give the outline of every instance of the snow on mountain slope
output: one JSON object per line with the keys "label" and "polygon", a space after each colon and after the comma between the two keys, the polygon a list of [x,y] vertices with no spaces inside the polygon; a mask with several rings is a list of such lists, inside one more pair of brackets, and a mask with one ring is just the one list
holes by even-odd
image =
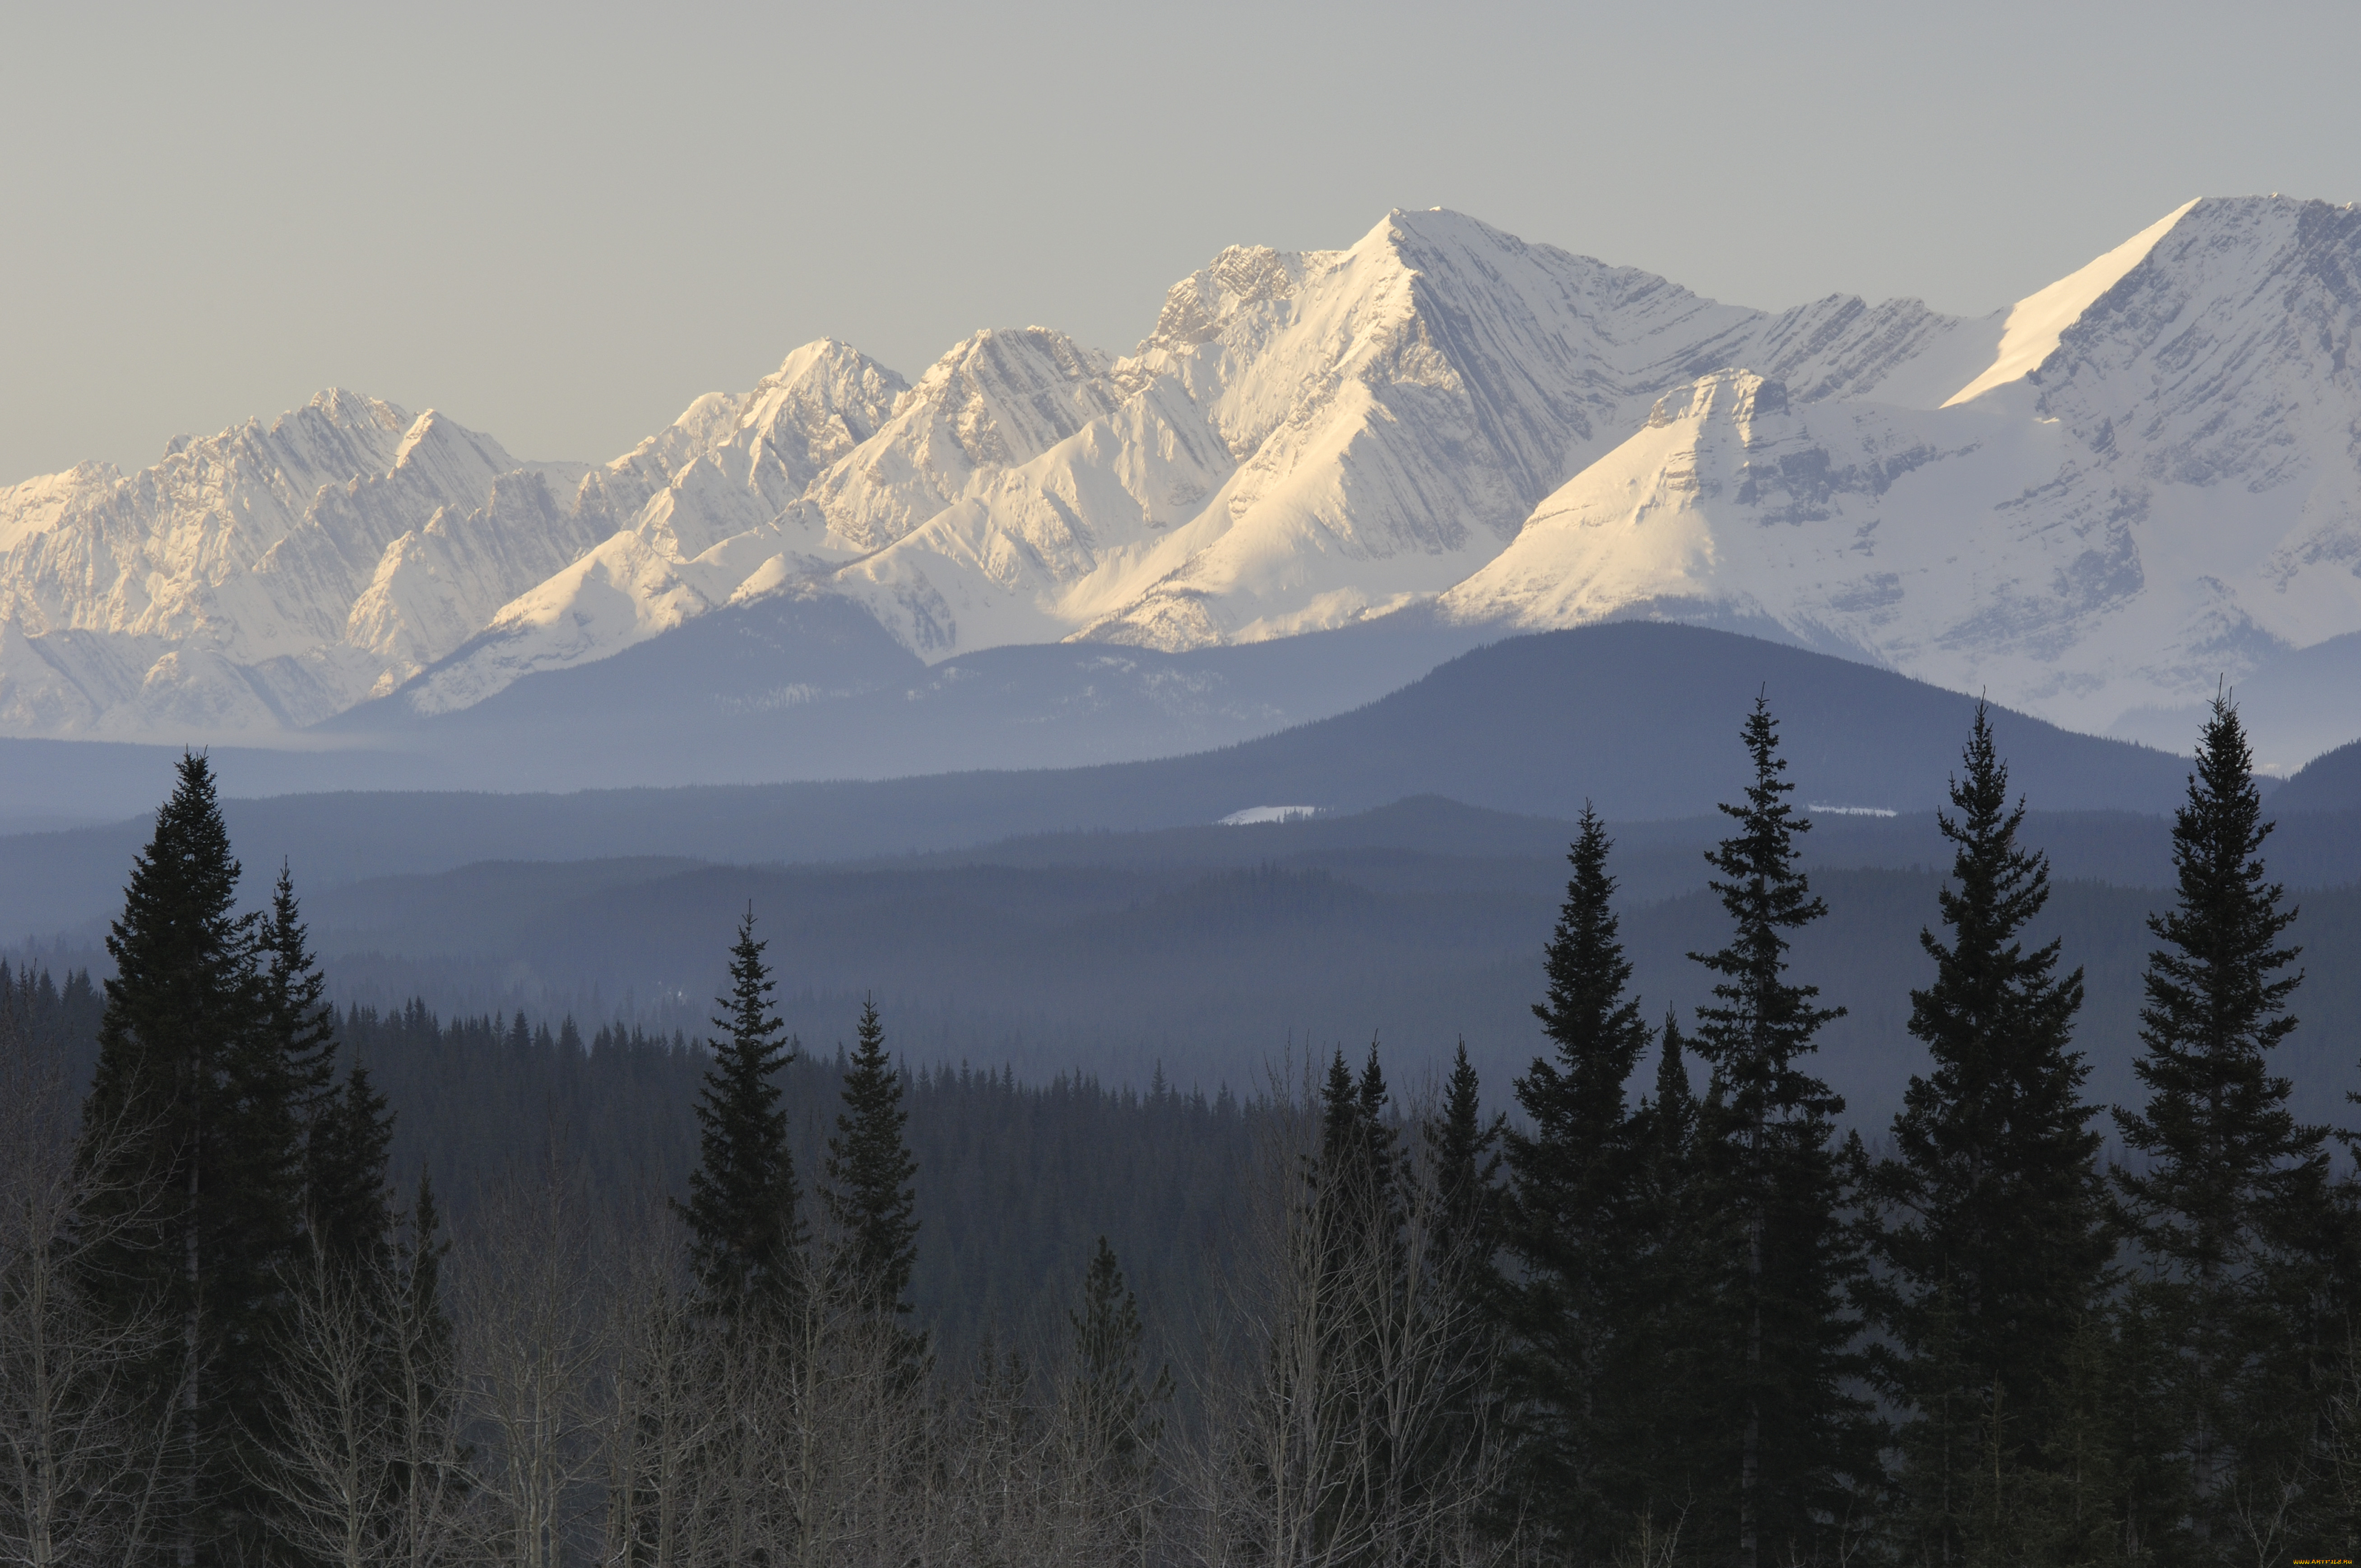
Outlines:
{"label": "snow on mountain slope", "polygon": [[731,597],[785,589],[850,594],[924,657],[1080,634],[1175,649],[1336,624],[1439,592],[1498,552],[1539,498],[1588,452],[1605,448],[1702,345],[1738,338],[1771,318],[1702,300],[1652,276],[1531,246],[1456,214],[1393,214],[1350,250],[1298,255],[1235,248],[1171,291],[1156,330],[1133,356],[1114,364],[1047,328],[983,332],[956,346],[901,397],[875,432],[817,477],[801,500],[715,554],[617,541],[500,613],[492,629],[421,681],[407,699],[423,712],[473,700],[526,671],[601,656]]}
{"label": "snow on mountain slope", "polygon": [[[872,434],[903,388],[897,378],[838,343],[804,347],[750,393],[701,398],[673,426],[607,466],[519,463],[495,443],[431,411],[414,419],[392,405],[331,390],[267,428],[255,420],[203,443],[177,439],[160,465],[127,477],[94,464],[0,491],[0,729],[15,733],[190,737],[259,735],[309,724],[392,689],[479,635],[523,596],[509,622],[530,628],[566,573],[583,578],[593,550],[631,556],[640,598],[687,599],[662,626],[708,605],[675,579],[722,542],[770,526],[825,467]],[[773,548],[724,571],[717,603]]]}
{"label": "snow on mountain slope", "polygon": [[1210,422],[1240,461],[1194,517],[1148,549],[1138,565],[1075,608],[1097,611],[1084,636],[1174,648],[1334,625],[1441,590],[1497,553],[1540,499],[1619,418],[1622,402],[1705,342],[1749,323],[1754,313],[1716,305],[1653,277],[1531,246],[1454,213],[1395,214],[1346,252],[1294,258],[1302,281],[1283,298],[1256,299],[1200,326],[1184,309],[1136,356],[1137,370],[1198,388]]}
{"label": "snow on mountain slope", "polygon": [[1667,383],[1770,339],[1772,356],[1831,387],[1875,386],[1925,343],[1958,325],[1911,302],[1872,310],[1837,300],[1776,318],[1705,300],[1652,275],[1528,244],[1458,214],[1393,213],[1349,250],[1300,254],[1235,247],[1170,291],[1155,333],[1107,375],[1124,402],[1028,463],[973,477],[952,504],[833,578],[923,654],[1065,636],[1177,649],[1333,627],[1433,596],[1491,558],[1556,482],[1620,438]]}
{"label": "snow on mountain slope", "polygon": [[[759,530],[685,576],[686,555],[617,543],[502,615],[502,624],[544,628],[530,663],[489,633],[412,694],[422,712],[472,699],[524,670],[601,656],[726,598],[785,589],[850,594],[923,657],[1073,636],[1177,650],[1334,626],[1433,597],[1492,558],[1551,488],[1633,428],[1664,387],[1738,355],[1775,365],[1816,395],[1883,389],[1916,373],[1908,393],[1930,406],[1986,358],[1998,330],[1938,315],[1916,303],[1828,300],[1774,317],[1704,300],[1652,275],[1527,244],[1459,214],[1393,213],[1349,250],[1298,254],[1235,247],[1170,291],[1156,329],[1133,355],[1112,364],[1047,329],[977,334],[932,367],[870,439],[838,459],[770,533]],[[1957,369],[1926,369],[1948,347]]]}
{"label": "snow on mountain slope", "polygon": [[[808,345],[749,393],[702,397],[670,427],[603,468],[532,471],[436,417],[406,447],[389,413],[373,446],[335,447],[308,467],[271,459],[282,493],[236,536],[258,554],[245,581],[206,578],[203,616],[144,620],[66,593],[0,627],[0,724],[22,732],[136,732],[302,724],[391,691],[422,714],[466,706],[532,672],[592,662],[734,599],[776,592],[847,594],[925,657],[1071,636],[1180,649],[1334,626],[1433,597],[1499,554],[1542,496],[1633,429],[1664,388],[1723,362],[1762,363],[1788,377],[1799,398],[1887,391],[1939,359],[1964,325],[1912,303],[1826,300],[1775,317],[1701,299],[1654,276],[1527,244],[1460,214],[1392,214],[1349,250],[1297,254],[1236,247],[1170,291],[1154,333],[1118,363],[1046,328],[978,333],[909,386],[840,343]],[[93,494],[152,483],[86,468],[8,491],[0,541],[49,533]],[[184,541],[185,502],[147,515],[146,533]],[[110,592],[157,576],[118,562]],[[205,576],[178,555],[164,576]]]}
{"label": "snow on mountain slope", "polygon": [[2361,218],[2353,208],[2261,198],[2197,201],[2017,305],[1974,318],[1835,296],[1773,314],[1702,299],[1660,278],[1524,242],[1456,213],[1394,213],[1342,251],[1230,249],[1170,290],[1149,337],[1115,361],[1045,327],[981,332],[908,384],[839,342],[806,345],[750,392],[700,397],[674,424],[604,466],[527,466],[448,421],[333,392],[266,430],[253,422],[126,477],[95,464],[0,491],[0,730],[207,736],[304,724],[379,696],[419,716],[464,708],[533,673],[588,664],[724,606],[779,595],[847,598],[930,663],[993,646],[1079,639],[1175,650],[1277,638],[1425,605],[1448,623],[1536,628],[1643,615],[1749,626],[1995,696],[2086,729],[2180,706],[2288,651],[2361,629],[2361,397],[2348,356],[2361,291]]}
{"label": "snow on mountain slope", "polygon": [[934,659],[967,648],[1069,636],[1173,649],[1269,637],[1348,622],[1434,597],[1505,548],[1541,498],[1636,428],[1664,389],[1725,363],[1757,365],[1786,378],[1798,402],[1843,394],[1931,409],[1991,357],[2003,320],[1962,321],[1906,300],[1876,306],[1838,296],[1775,315],[1706,301],[1654,276],[1525,243],[1457,213],[1392,213],[1350,250],[1295,254],[1237,247],[1171,290],[1154,334],[1109,371],[1125,404],[1025,466],[976,478],[958,501],[870,558],[838,570],[829,586],[860,598],[909,645]]}
{"label": "snow on mountain slope", "polygon": [[1060,333],[1034,326],[1021,331],[982,331],[949,351],[895,404],[890,420],[859,448],[844,455],[813,485],[809,501],[829,532],[861,550],[885,547],[965,493],[981,473],[1025,462],[1115,405],[1103,356]]}
{"label": "snow on mountain slope", "polygon": [[1744,370],[1722,370],[1661,398],[1641,432],[1561,488],[1537,509],[1516,542],[1490,565],[1440,598],[1444,620],[1540,630],[1641,615],[1767,630],[1828,651],[1883,663],[1895,649],[1909,652],[1938,595],[1954,619],[1993,591],[1999,571],[2041,577],[2041,564],[2014,565],[2016,541],[1958,528],[1965,519],[1949,506],[1961,477],[1947,470],[1940,485],[1914,484],[1920,471],[1952,459],[2004,486],[2027,460],[2019,429],[1995,410],[1962,420],[1839,399],[1797,407],[1784,384]]}
{"label": "snow on mountain slope", "polygon": [[[202,733],[269,730],[336,712],[368,689],[372,652],[342,641],[348,609],[392,542],[441,510],[480,502],[497,475],[523,469],[495,443],[431,411],[416,418],[391,405],[332,389],[267,427],[253,420],[203,442],[177,437],[160,464],[126,477],[92,466],[11,489],[0,519],[0,723],[17,732],[106,732],[188,726]],[[520,570],[540,574],[555,551],[538,551]]]}
{"label": "snow on mountain slope", "polygon": [[[798,348],[751,393],[701,396],[670,428],[585,481],[577,510],[624,524],[503,605],[490,607],[422,674],[414,664],[400,700],[413,712],[429,715],[470,706],[527,674],[600,659],[728,602],[768,565],[774,570],[756,581],[757,592],[790,578],[802,579],[856,554],[809,506],[796,504],[818,478],[888,428],[895,411],[919,395],[884,367],[834,339]],[[371,695],[384,696],[401,684],[388,682]]]}
{"label": "snow on mountain slope", "polygon": [[1543,502],[1513,546],[1437,602],[1444,619],[1537,629],[1633,615],[1761,626],[2090,729],[2104,729],[2136,708],[2183,706],[2290,649],[2361,627],[2361,385],[2347,357],[2361,311],[2361,211],[2315,203],[2252,198],[2194,202],[2096,263],[2008,311],[1988,358],[1949,395],[1907,411],[1852,395],[1799,407],[1773,381],[1731,371],[1664,400],[1649,426]]}
{"label": "snow on mountain slope", "polygon": [[1968,401],[1991,389],[2032,375],[2058,348],[2063,333],[2081,319],[2094,302],[2149,254],[2169,231],[2198,203],[2192,201],[2091,263],[2017,303],[2008,311],[1992,363],[1946,400],[1944,406]]}

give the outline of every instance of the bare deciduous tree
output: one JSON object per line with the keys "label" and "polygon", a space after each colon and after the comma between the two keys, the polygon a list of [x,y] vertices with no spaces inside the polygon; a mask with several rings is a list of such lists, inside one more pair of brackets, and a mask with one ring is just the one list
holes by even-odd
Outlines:
{"label": "bare deciduous tree", "polygon": [[456,1421],[455,1372],[428,1303],[413,1302],[406,1292],[414,1278],[391,1258],[353,1270],[341,1269],[315,1251],[294,1285],[289,1344],[273,1387],[273,1428],[258,1444],[251,1479],[268,1504],[272,1534],[304,1561],[341,1568],[433,1568],[457,1560],[469,1485]]}
{"label": "bare deciduous tree", "polygon": [[[108,1227],[85,1220],[93,1179],[75,1158],[76,1118],[60,1064],[43,1056],[0,1009],[0,1558],[33,1568],[132,1563],[142,1559],[175,1435],[168,1403],[149,1398],[143,1373],[172,1351],[175,1326],[159,1312],[101,1314],[84,1296],[82,1259],[142,1214],[135,1202],[110,1202]],[[93,1146],[134,1142],[127,1128],[90,1130]]]}
{"label": "bare deciduous tree", "polygon": [[668,1212],[641,1215],[625,1243],[610,1332],[612,1394],[607,1402],[605,1446],[608,1495],[605,1561],[612,1564],[644,1564],[648,1568],[684,1568],[702,1562],[700,1528],[705,1522],[703,1481],[718,1427],[712,1335],[692,1310],[679,1238]]}
{"label": "bare deciduous tree", "polygon": [[595,1275],[593,1238],[578,1171],[555,1155],[533,1172],[507,1182],[484,1206],[456,1255],[454,1302],[466,1430],[478,1449],[471,1521],[475,1551],[518,1568],[556,1568],[582,1551],[597,1519],[602,1414],[597,1400],[610,1349],[605,1322],[589,1298]]}
{"label": "bare deciduous tree", "polygon": [[368,1568],[398,1559],[390,1551],[400,1429],[385,1385],[383,1346],[386,1317],[371,1296],[390,1284],[372,1271],[364,1278],[347,1275],[314,1253],[295,1287],[289,1344],[273,1385],[273,1431],[258,1445],[249,1477],[268,1502],[273,1534],[304,1559],[339,1568]]}
{"label": "bare deciduous tree", "polygon": [[1422,1139],[1408,1139],[1383,1175],[1317,1168],[1321,1123],[1309,1087],[1277,1080],[1265,1118],[1248,1247],[1230,1292],[1235,1340],[1208,1357],[1204,1429],[1180,1467],[1190,1503],[1187,1552],[1201,1563],[1254,1562],[1278,1568],[1505,1562],[1511,1548],[1484,1525],[1483,1510],[1499,1490],[1503,1453],[1487,1400],[1469,1397],[1489,1376],[1490,1340],[1463,1292],[1451,1288],[1455,1243],[1444,1227],[1445,1205]]}

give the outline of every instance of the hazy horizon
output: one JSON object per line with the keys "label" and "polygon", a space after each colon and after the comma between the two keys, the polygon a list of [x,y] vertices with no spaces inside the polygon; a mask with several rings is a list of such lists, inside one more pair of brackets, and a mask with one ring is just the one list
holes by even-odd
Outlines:
{"label": "hazy horizon", "polygon": [[837,335],[910,378],[977,327],[1043,323],[1118,354],[1149,330],[1165,289],[1232,243],[1321,249],[1350,245],[1392,207],[1451,206],[1525,238],[1656,272],[1708,296],[1773,309],[1832,293],[1919,297],[1949,313],[1989,313],[2075,269],[2199,193],[2361,197],[2342,105],[2361,12],[2323,5],[2149,9],[2134,24],[2017,5],[1945,18],[1828,3],[1780,17],[1728,5],[1685,12],[1681,32],[1633,13],[1496,6],[1458,13],[1444,35],[1424,11],[1199,9],[1189,17],[1040,8],[1017,20],[963,12],[568,14],[563,27],[452,9],[407,10],[398,31],[342,13],[19,15],[2,24],[15,66],[0,119],[16,156],[0,173],[13,231],[0,301],[0,485],[95,457],[130,468],[155,462],[167,438],[278,413],[332,384],[453,416],[528,458],[608,459],[669,422],[698,393],[750,386],[798,343]]}

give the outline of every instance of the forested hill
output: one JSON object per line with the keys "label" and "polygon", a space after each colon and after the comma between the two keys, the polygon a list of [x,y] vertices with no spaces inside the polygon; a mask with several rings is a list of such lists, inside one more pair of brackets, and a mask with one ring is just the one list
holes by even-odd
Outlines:
{"label": "forested hill", "polygon": [[[1974,699],[1861,664],[1756,639],[1686,627],[1628,622],[1513,639],[1469,652],[1370,706],[1240,745],[1162,760],[1049,771],[949,773],[894,779],[507,795],[389,789],[237,800],[248,788],[226,760],[219,773],[231,829],[250,865],[290,863],[312,891],[370,876],[451,868],[481,860],[669,855],[727,862],[807,861],[975,847],[1014,835],[1081,829],[1138,831],[1205,825],[1254,806],[1308,806],[1345,814],[1429,793],[1488,809],[1568,819],[1588,801],[1611,820],[1708,816],[1742,783],[1732,734],[1751,701],[1766,690],[1778,710],[1799,802],[1915,813],[1938,805]],[[2020,788],[2043,810],[2168,811],[2184,784],[2183,759],[1996,711],[1993,724]],[[106,913],[146,826],[138,819],[109,827],[0,838],[0,932],[56,932]],[[749,717],[747,745],[759,749],[763,718]]]}

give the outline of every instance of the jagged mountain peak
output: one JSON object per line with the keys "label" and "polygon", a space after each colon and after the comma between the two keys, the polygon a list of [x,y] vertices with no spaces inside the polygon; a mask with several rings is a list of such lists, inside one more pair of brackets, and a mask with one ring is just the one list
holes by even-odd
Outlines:
{"label": "jagged mountain peak", "polygon": [[[77,507],[83,506],[121,481],[123,475],[113,464],[90,460],[60,473],[38,476],[0,489],[0,552],[9,551],[19,542],[48,532]],[[178,448],[168,448],[168,457]]]}
{"label": "jagged mountain peak", "polygon": [[2006,311],[1991,364],[1946,400],[1944,406],[1965,402],[1992,389],[2035,375],[2059,348],[2061,335],[2072,327],[2130,272],[2143,263],[2159,241],[2200,203],[2192,201],[2083,267],[2019,302]]}
{"label": "jagged mountain peak", "polygon": [[1537,245],[1455,209],[1438,206],[1423,209],[1393,208],[1347,252],[1382,246],[1413,266],[1421,255],[1445,248],[1462,251],[1489,251],[1514,256],[1539,249],[1596,267],[1604,265],[1587,257],[1576,257],[1555,247]]}
{"label": "jagged mountain peak", "polygon": [[970,463],[1004,465],[1031,456],[1113,405],[1104,385],[1110,366],[1106,356],[1054,329],[1036,325],[1018,329],[987,328],[970,335],[936,361],[896,402],[895,416],[926,405],[940,411]]}
{"label": "jagged mountain peak", "polygon": [[[482,489],[498,476],[525,467],[493,437],[463,425],[431,407],[412,420],[397,443],[389,473],[418,469],[429,464],[445,466],[442,482],[462,494]],[[578,466],[558,464],[534,466],[563,469]]]}
{"label": "jagged mountain peak", "polygon": [[854,451],[847,452],[815,480],[806,497],[817,532],[857,553],[889,547],[965,495],[980,477],[1030,460],[1115,409],[1122,400],[1104,355],[1052,328],[981,330],[955,345],[895,400],[889,418]]}
{"label": "jagged mountain peak", "polygon": [[929,660],[1001,643],[1080,638],[1175,648],[1284,636],[1428,603],[1446,620],[1537,627],[1637,613],[1743,625],[1996,695],[2085,728],[2298,646],[2361,628],[2361,399],[2349,353],[2361,287],[2361,214],[2288,198],[2200,199],[2035,295],[1977,318],[1834,294],[1773,314],[1707,298],[1660,276],[1517,237],[1461,212],[1394,210],[1340,249],[1227,247],[1166,291],[1152,332],[1117,361],[1041,325],[971,334],[909,382],[834,338],[801,345],[747,390],[706,394],[630,453],[594,468],[522,462],[456,422],[333,389],[273,422],[247,421],[127,477],[91,465],[0,491],[0,723],[71,728],[181,689],[177,714],[263,713],[280,723],[399,687],[425,708],[461,707],[533,672],[590,662],[725,604],[767,594],[849,598]]}
{"label": "jagged mountain peak", "polygon": [[756,383],[756,393],[794,385],[811,378],[832,378],[848,375],[876,375],[898,383],[902,378],[845,342],[830,336],[817,339],[793,349],[783,359],[779,368]]}
{"label": "jagged mountain peak", "polygon": [[1212,339],[1238,311],[1286,300],[1299,289],[1307,265],[1334,253],[1285,253],[1267,247],[1228,247],[1203,268],[1170,287],[1154,329],[1137,352],[1143,354],[1155,347],[1182,349]]}
{"label": "jagged mountain peak", "polygon": [[[1609,619],[1675,619],[1763,631],[1858,658],[1903,592],[1883,513],[1895,484],[1948,450],[1934,415],[1830,400],[1798,405],[1782,380],[1732,367],[1701,377],[1657,399],[1641,430],[1543,500],[1509,549],[1439,598],[1436,613],[1447,621],[1539,630]],[[1976,420],[1977,431],[1953,433],[1950,450],[1972,444],[1989,422]]]}
{"label": "jagged mountain peak", "polygon": [[317,411],[336,422],[346,424],[370,422],[390,425],[406,425],[412,419],[399,405],[341,387],[330,386],[314,394],[304,405],[305,409]]}
{"label": "jagged mountain peak", "polygon": [[[1636,615],[1751,626],[2027,707],[2077,727],[2185,743],[2190,708],[2215,689],[2361,624],[2361,388],[2347,350],[2361,324],[2361,212],[2318,203],[2243,198],[2191,202],[2076,273],[1989,317],[1923,328],[1924,346],[1864,392],[1841,371],[1807,380],[1776,419],[1719,419],[1728,377],[1662,399],[1644,428],[1543,502],[1511,549],[1443,598],[1444,616],[1534,628]],[[1808,334],[1791,326],[1753,339],[1773,363]]]}
{"label": "jagged mountain peak", "polygon": [[[496,554],[515,583],[490,598],[466,574],[412,575],[407,609],[364,615],[377,640],[353,638],[354,609],[404,540],[425,540],[430,519],[476,514],[504,473],[570,475],[569,465],[521,465],[495,441],[432,409],[419,416],[386,400],[331,387],[269,422],[252,417],[207,438],[175,438],[159,463],[125,477],[78,469],[63,482],[16,488],[0,510],[0,618],[15,629],[0,652],[0,724],[22,732],[232,735],[277,732],[339,711],[368,692],[389,659],[418,655],[422,623],[478,616],[581,549],[587,542],[533,515],[522,538],[502,538]],[[469,532],[447,523],[436,540]]]}

